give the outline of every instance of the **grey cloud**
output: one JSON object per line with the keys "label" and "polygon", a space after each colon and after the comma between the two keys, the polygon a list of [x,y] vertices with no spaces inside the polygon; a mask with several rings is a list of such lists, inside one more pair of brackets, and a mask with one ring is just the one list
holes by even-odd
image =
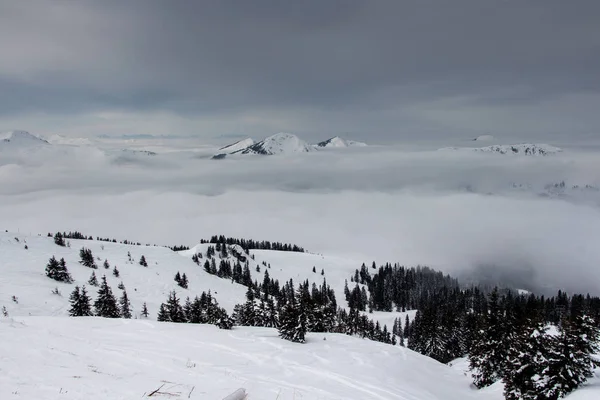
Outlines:
{"label": "grey cloud", "polygon": [[[3,2],[0,11],[0,45],[4,51],[0,69],[0,115],[39,112],[71,114],[119,109],[130,112],[169,111],[192,118],[220,115],[229,116],[249,110],[264,110],[295,115],[313,109],[341,130],[356,125],[356,109],[367,110],[383,120],[372,131],[359,133],[387,139],[405,128],[417,133],[452,131],[474,128],[467,122],[448,121],[442,128],[423,118],[409,125],[410,113],[384,117],[386,110],[400,109],[465,95],[472,101],[462,106],[462,112],[484,104],[499,108],[521,104],[530,105],[571,94],[598,94],[600,87],[600,30],[597,26],[600,6],[596,1],[487,2],[461,0],[450,2],[439,1],[405,2],[323,1],[283,2],[270,1],[172,2]],[[296,117],[287,129],[296,131],[320,129],[311,125],[310,120]],[[588,112],[579,131],[588,131],[598,125],[598,117]],[[532,129],[515,119],[509,129],[528,131]],[[541,109],[536,115],[537,119],[549,114]]]}

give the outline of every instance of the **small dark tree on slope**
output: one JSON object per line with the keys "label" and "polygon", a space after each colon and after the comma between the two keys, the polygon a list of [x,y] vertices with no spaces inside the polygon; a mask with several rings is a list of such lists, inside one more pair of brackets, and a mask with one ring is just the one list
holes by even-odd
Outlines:
{"label": "small dark tree on slope", "polygon": [[159,309],[158,320],[161,321],[174,322],[179,323],[186,322],[185,314],[179,300],[176,295],[175,290],[169,294],[169,297],[166,303],[162,303]]}
{"label": "small dark tree on slope", "polygon": [[143,317],[148,318],[149,314],[147,307],[147,306],[146,302],[144,302],[142,308],[141,314]]}
{"label": "small dark tree on slope", "polygon": [[63,247],[67,245],[66,244],[63,235],[59,232],[57,232],[54,236],[54,242],[55,244]]}
{"label": "small dark tree on slope", "polygon": [[131,305],[127,295],[127,293],[124,289],[122,295],[119,300],[119,304],[120,312],[121,317],[127,319],[131,319],[132,316],[131,311]]}
{"label": "small dark tree on slope", "polygon": [[70,301],[71,307],[69,311],[69,315],[74,317],[85,316],[89,316],[93,315],[91,310],[90,299],[87,294],[85,286],[80,289],[77,285],[74,290],[70,296]]}
{"label": "small dark tree on slope", "polygon": [[148,265],[146,259],[144,255],[142,255],[139,261],[139,264],[145,267],[149,266]]}
{"label": "small dark tree on slope", "polygon": [[94,303],[95,312],[97,316],[108,318],[119,318],[120,316],[119,310],[117,306],[117,302],[113,294],[111,289],[106,280],[106,276],[103,276],[102,279],[96,300]]}
{"label": "small dark tree on slope", "polygon": [[80,263],[85,266],[90,268],[97,269],[97,265],[95,263],[94,257],[91,250],[84,247],[83,246],[80,250]]}
{"label": "small dark tree on slope", "polygon": [[50,278],[60,282],[69,283],[73,281],[71,276],[68,271],[64,259],[61,258],[60,262],[56,260],[56,259],[53,255],[49,260],[49,261],[46,267],[46,275]]}
{"label": "small dark tree on slope", "polygon": [[92,286],[98,286],[98,283],[96,275],[94,271],[90,277],[89,281],[88,279],[88,284]]}
{"label": "small dark tree on slope", "polygon": [[121,276],[120,275],[119,271],[116,266],[113,269],[113,276],[117,277]]}
{"label": "small dark tree on slope", "polygon": [[103,265],[103,266],[105,269],[109,269],[110,267],[110,265],[107,259],[105,259]]}

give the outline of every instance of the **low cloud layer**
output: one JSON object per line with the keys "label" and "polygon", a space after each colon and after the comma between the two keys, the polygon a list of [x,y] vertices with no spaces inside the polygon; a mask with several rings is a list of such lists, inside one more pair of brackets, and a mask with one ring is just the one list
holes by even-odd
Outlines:
{"label": "low cloud layer", "polygon": [[550,157],[525,157],[447,152],[411,152],[382,148],[322,152],[291,157],[243,157],[216,161],[198,157],[194,152],[164,153],[152,156],[129,152],[60,147],[45,150],[27,158],[11,153],[0,158],[0,228],[36,234],[56,230],[80,230],[96,235],[130,239],[159,244],[191,244],[214,233],[295,242],[314,252],[340,255],[362,261],[395,261],[408,265],[427,264],[454,274],[476,271],[518,283],[528,289],[555,288],[600,293],[600,280],[596,271],[600,255],[597,239],[600,235],[600,178],[596,155],[570,152]]}

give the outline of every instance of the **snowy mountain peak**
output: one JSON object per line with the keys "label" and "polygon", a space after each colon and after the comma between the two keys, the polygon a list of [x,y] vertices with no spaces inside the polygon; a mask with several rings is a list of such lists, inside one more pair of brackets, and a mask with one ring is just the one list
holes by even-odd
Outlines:
{"label": "snowy mountain peak", "polygon": [[248,147],[256,143],[255,142],[252,138],[246,138],[233,143],[223,147],[219,149],[219,153],[224,154],[230,154],[240,150],[246,149]]}
{"label": "snowy mountain peak", "polygon": [[344,139],[338,136],[336,136],[319,143],[315,146],[322,148],[335,148],[356,147],[362,147],[367,146],[365,143]]}
{"label": "snowy mountain peak", "polygon": [[288,133],[277,133],[277,134],[270,136],[263,140],[245,148],[232,152],[235,154],[258,154],[265,155],[286,154],[301,153],[313,151],[313,148],[304,141],[297,137],[296,135]]}
{"label": "snowy mountain peak", "polygon": [[0,133],[0,141],[3,143],[9,143],[15,145],[49,145],[48,141],[34,135],[26,131],[16,130],[7,132]]}

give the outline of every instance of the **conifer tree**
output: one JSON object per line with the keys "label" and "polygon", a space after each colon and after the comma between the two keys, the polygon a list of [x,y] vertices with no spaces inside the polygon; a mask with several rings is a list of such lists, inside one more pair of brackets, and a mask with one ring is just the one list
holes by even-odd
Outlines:
{"label": "conifer tree", "polygon": [[590,316],[578,314],[572,317],[570,321],[564,321],[559,335],[556,339],[555,344],[549,357],[547,372],[547,380],[543,385],[543,394],[551,399],[563,397],[583,384],[589,378],[593,376],[594,367],[600,367],[600,362],[593,356],[600,351],[599,342],[600,335],[598,326]]}
{"label": "conifer tree", "polygon": [[110,267],[110,265],[107,259],[105,259],[103,265],[103,266],[105,269],[109,269]]}
{"label": "conifer tree", "polygon": [[54,235],[54,243],[57,245],[64,247],[66,244],[63,236],[62,233],[58,232]]}
{"label": "conifer tree", "polygon": [[131,305],[127,295],[127,293],[124,289],[122,295],[119,301],[120,316],[123,318],[127,319],[131,319],[132,318],[131,309]]}
{"label": "conifer tree", "polygon": [[95,272],[96,271],[93,271],[88,281],[88,284],[92,286],[98,286],[98,283],[97,278]]}
{"label": "conifer tree", "polygon": [[80,250],[80,263],[85,266],[90,268],[97,269],[97,265],[95,263],[94,257],[91,250],[84,247],[83,246]]}
{"label": "conifer tree", "polygon": [[81,316],[89,316],[93,315],[91,309],[90,300],[84,285],[81,289],[77,285],[74,290],[70,296],[70,301],[71,307],[69,311],[69,315],[74,317]]}
{"label": "conifer tree", "polygon": [[66,264],[63,257],[59,262],[53,255],[49,260],[46,269],[46,275],[50,278],[60,282],[68,283],[72,283],[73,280],[67,269]]}
{"label": "conifer tree", "polygon": [[113,268],[113,272],[112,273],[114,277],[119,277],[120,275],[119,271],[116,266]]}
{"label": "conifer tree", "polygon": [[112,290],[108,284],[105,276],[103,276],[101,282],[97,297],[94,303],[95,312],[97,316],[108,318],[119,318],[120,316],[119,310],[117,306],[117,302],[112,292]]}
{"label": "conifer tree", "polygon": [[146,302],[144,302],[142,308],[141,314],[143,317],[148,318],[149,314],[147,307],[147,306]]}
{"label": "conifer tree", "polygon": [[169,322],[170,320],[166,305],[165,303],[161,303],[159,307],[159,313],[158,311],[157,321],[162,322]]}
{"label": "conifer tree", "polygon": [[149,267],[148,266],[146,259],[144,255],[143,255],[140,257],[139,264],[145,267]]}

